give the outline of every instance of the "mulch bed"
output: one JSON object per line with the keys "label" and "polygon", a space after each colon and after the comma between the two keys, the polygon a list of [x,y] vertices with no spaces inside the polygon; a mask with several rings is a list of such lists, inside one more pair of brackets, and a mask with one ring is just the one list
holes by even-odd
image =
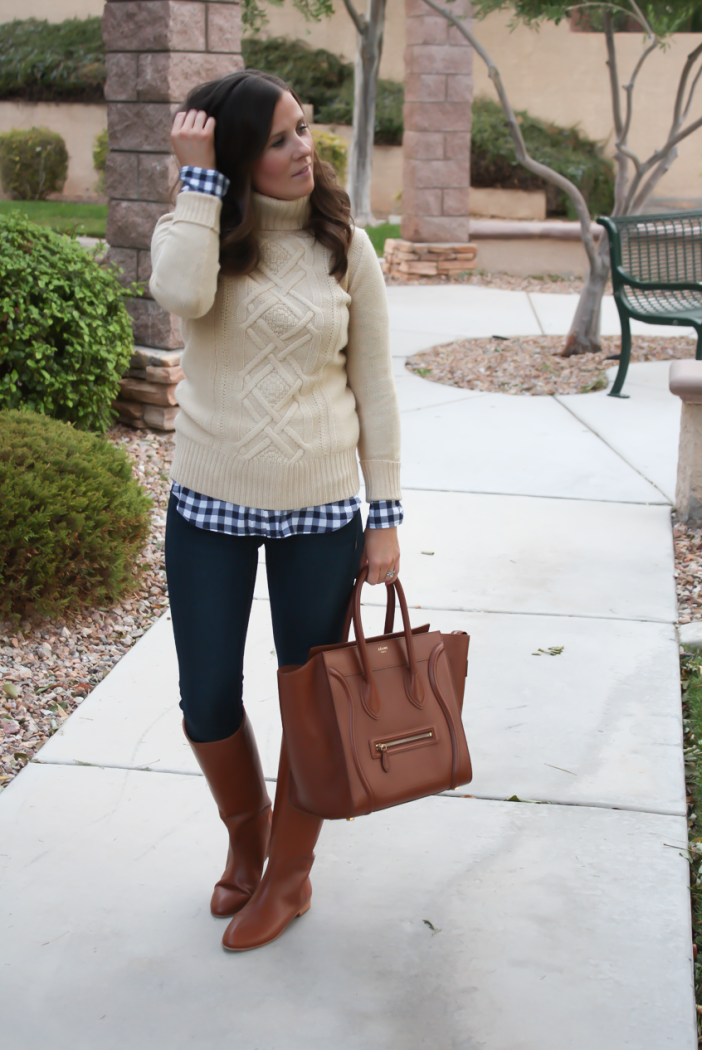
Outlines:
{"label": "mulch bed", "polygon": [[702,530],[689,527],[684,523],[674,521],[673,535],[674,539],[675,568],[674,572],[678,604],[679,623],[687,623],[702,619]]}
{"label": "mulch bed", "polygon": [[0,621],[0,787],[5,786],[28,761],[168,606],[163,549],[165,514],[170,486],[169,471],[173,453],[173,435],[133,430],[117,424],[107,435],[110,441],[125,448],[132,461],[135,476],[154,500],[150,536],[137,566],[141,571],[137,590],[115,606],[84,611],[52,619],[38,617],[20,622],[19,629]]}
{"label": "mulch bed", "polygon": [[[608,384],[606,370],[618,362],[611,357],[619,354],[620,337],[602,337],[602,353],[578,355],[568,358],[560,357],[565,343],[565,336],[534,336],[530,337],[467,339],[448,343],[414,355],[407,362],[407,369],[428,380],[470,390],[511,394],[543,395],[588,393],[604,389]],[[636,362],[695,357],[696,340],[681,337],[634,337],[630,361]]]}

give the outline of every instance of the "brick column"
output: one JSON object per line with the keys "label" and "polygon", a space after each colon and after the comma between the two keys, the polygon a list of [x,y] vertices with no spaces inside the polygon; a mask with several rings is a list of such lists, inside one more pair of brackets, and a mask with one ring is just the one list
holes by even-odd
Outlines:
{"label": "brick column", "polygon": [[[107,54],[106,95],[110,152],[107,159],[106,186],[109,199],[107,234],[111,258],[124,269],[126,281],[148,281],[151,269],[149,248],[153,229],[158,218],[172,208],[171,194],[178,170],[170,151],[169,135],[173,114],[193,86],[243,68],[241,53],[241,25],[239,0],[107,0],[103,17],[103,33]],[[136,343],[144,347],[171,350],[182,346],[178,323],[146,294],[145,298],[130,301]]]}
{"label": "brick column", "polygon": [[[473,50],[462,35],[444,19],[420,0],[406,0],[405,92],[403,154],[402,237],[409,242],[467,242],[469,238],[468,204],[470,180],[470,138],[473,89]],[[453,14],[460,15],[470,8],[468,0],[456,0],[449,6]]]}

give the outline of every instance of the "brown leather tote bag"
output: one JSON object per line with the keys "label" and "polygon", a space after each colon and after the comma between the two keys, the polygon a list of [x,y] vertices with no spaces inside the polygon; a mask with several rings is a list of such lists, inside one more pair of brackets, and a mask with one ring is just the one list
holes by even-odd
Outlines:
{"label": "brown leather tote bag", "polygon": [[[363,568],[355,584],[350,605],[356,640],[312,649],[305,665],[281,667],[278,672],[281,713],[291,772],[290,799],[295,808],[330,820],[363,815],[469,783],[473,775],[461,718],[469,639],[465,632],[441,633],[426,626],[412,629],[403,590],[398,580],[388,587],[388,606],[384,635],[364,639],[359,598],[368,572]],[[392,634],[395,591],[399,600],[404,630]]]}

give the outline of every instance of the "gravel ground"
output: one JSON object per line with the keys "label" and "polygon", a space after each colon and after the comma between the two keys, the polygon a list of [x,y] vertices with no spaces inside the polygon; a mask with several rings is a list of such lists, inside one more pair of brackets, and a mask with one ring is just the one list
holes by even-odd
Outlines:
{"label": "gravel ground", "polygon": [[[431,278],[412,275],[386,275],[385,281],[388,286],[454,284],[465,284],[488,288],[515,291],[568,293],[580,293],[583,286],[583,277],[566,276],[551,274],[522,277],[500,273],[490,273],[476,269],[476,270],[450,276],[443,275]],[[606,294],[612,294],[612,283],[608,281],[605,291]]]}
{"label": "gravel ground", "polygon": [[674,517],[674,528],[675,574],[678,605],[679,623],[687,623],[702,619],[702,530],[690,528],[682,522],[677,522]]}
{"label": "gravel ground", "polygon": [[106,435],[112,442],[125,448],[133,463],[135,476],[154,500],[150,536],[139,561],[144,570],[137,591],[113,607],[90,610],[54,619],[37,618],[22,621],[18,629],[0,621],[0,788],[8,783],[159,616],[168,604],[163,556],[165,515],[170,485],[169,472],[173,451],[173,435],[132,429],[117,425]]}
{"label": "gravel ground", "polygon": [[[620,337],[602,337],[602,353],[578,355],[565,359],[560,356],[565,340],[563,336],[537,337],[466,339],[445,344],[415,355],[407,360],[407,369],[428,380],[466,389],[513,394],[545,395],[587,393],[603,389],[607,386],[606,369],[618,363],[610,358],[620,352]],[[635,337],[631,357],[632,362],[694,357],[696,344],[692,339],[677,337]]]}

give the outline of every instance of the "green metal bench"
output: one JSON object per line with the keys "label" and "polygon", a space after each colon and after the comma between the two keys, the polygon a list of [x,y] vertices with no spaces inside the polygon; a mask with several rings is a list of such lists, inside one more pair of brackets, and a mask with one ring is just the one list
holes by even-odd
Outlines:
{"label": "green metal bench", "polygon": [[702,211],[685,211],[676,213],[619,217],[601,217],[596,221],[608,231],[614,296],[621,323],[622,338],[618,372],[609,396],[624,397],[621,393],[630,360],[631,344],[630,318],[653,324],[693,327],[697,333],[696,359],[702,360]]}

